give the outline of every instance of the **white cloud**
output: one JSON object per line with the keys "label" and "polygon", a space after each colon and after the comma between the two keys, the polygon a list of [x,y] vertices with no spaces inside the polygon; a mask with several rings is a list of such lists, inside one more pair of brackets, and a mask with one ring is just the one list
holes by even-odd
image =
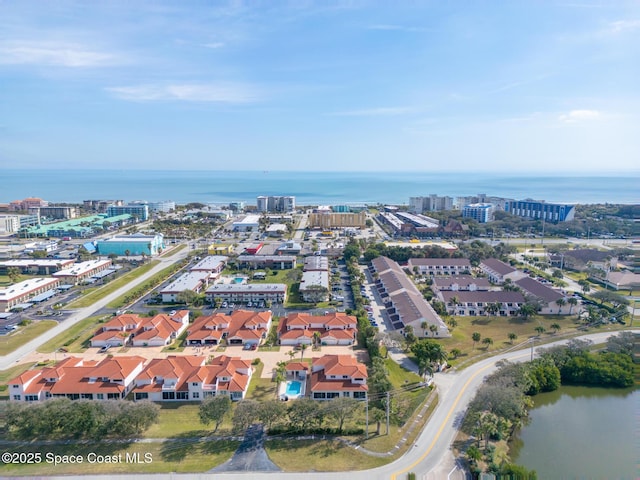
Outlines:
{"label": "white cloud", "polygon": [[622,20],[620,21],[616,21],[609,24],[607,29],[608,33],[617,34],[626,31],[634,30],[640,28],[640,20]]}
{"label": "white cloud", "polygon": [[601,113],[596,110],[573,110],[567,113],[561,114],[558,118],[558,120],[564,123],[574,123],[584,121],[588,121],[595,120],[601,117]]}
{"label": "white cloud", "polygon": [[224,103],[250,103],[259,100],[260,96],[255,88],[245,85],[220,83],[222,84],[182,84],[160,85],[144,85],[106,88],[106,90],[118,98],[125,100],[142,102],[149,101],[178,101]]}
{"label": "white cloud", "polygon": [[76,44],[45,42],[41,43],[33,42],[6,42],[0,44],[0,64],[18,65],[16,64],[58,66],[75,68],[88,67],[100,67],[118,64],[118,59],[114,54],[90,50]]}
{"label": "white cloud", "polygon": [[330,115],[337,116],[391,116],[407,114],[415,111],[415,109],[411,107],[382,107],[378,108],[367,109],[335,112]]}
{"label": "white cloud", "polygon": [[214,42],[210,43],[202,44],[203,47],[211,49],[217,49],[223,47],[225,44],[222,42]]}

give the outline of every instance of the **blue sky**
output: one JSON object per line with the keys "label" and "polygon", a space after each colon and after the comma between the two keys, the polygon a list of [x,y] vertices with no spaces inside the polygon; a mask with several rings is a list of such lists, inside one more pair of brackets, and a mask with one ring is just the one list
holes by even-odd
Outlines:
{"label": "blue sky", "polygon": [[10,167],[310,170],[527,171],[544,172],[639,171],[640,149],[640,3],[590,0],[494,2],[413,1],[397,2],[212,2],[128,1],[118,0],[92,2],[0,0],[0,166]]}

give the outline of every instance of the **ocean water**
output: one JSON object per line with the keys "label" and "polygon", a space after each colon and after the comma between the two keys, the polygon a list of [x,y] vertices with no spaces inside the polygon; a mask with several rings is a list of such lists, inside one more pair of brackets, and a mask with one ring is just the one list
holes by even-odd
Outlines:
{"label": "ocean water", "polygon": [[253,171],[81,170],[35,170],[1,169],[0,203],[32,196],[42,198],[51,202],[79,202],[90,199],[110,199],[159,201],[172,200],[181,204],[190,202],[219,203],[243,201],[254,205],[258,195],[295,195],[297,205],[315,205],[351,203],[370,203],[408,204],[410,196],[445,195],[454,197],[474,195],[480,193],[520,200],[529,198],[551,202],[584,203],[615,203],[640,204],[640,173],[611,176],[516,175],[481,173],[368,172],[311,172]]}

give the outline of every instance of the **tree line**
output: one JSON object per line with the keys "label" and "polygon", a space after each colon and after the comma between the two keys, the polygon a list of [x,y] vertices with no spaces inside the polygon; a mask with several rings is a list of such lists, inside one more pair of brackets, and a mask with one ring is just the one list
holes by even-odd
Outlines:
{"label": "tree line", "polygon": [[[493,457],[494,449],[489,441],[507,440],[513,432],[522,426],[533,403],[532,396],[538,393],[556,390],[562,384],[596,385],[607,387],[628,387],[633,385],[633,366],[631,356],[635,335],[630,332],[623,332],[608,340],[606,350],[596,353],[590,352],[591,342],[573,339],[567,345],[541,349],[540,357],[530,362],[521,363],[499,362],[497,371],[487,377],[470,403],[461,429],[476,439],[476,444],[466,450],[472,472],[480,473],[480,460],[485,460],[489,471],[496,474],[504,474],[522,469],[507,462],[498,463]],[[519,473],[526,474],[523,478],[535,478],[535,472],[527,472],[525,468]]]}
{"label": "tree line", "polygon": [[95,439],[107,437],[120,437],[124,438],[139,435],[158,421],[159,406],[150,402],[134,402],[115,400],[106,401],[72,400],[65,398],[58,398],[47,401],[29,403],[21,402],[3,402],[3,415],[5,419],[5,432],[18,439],[58,438]]}

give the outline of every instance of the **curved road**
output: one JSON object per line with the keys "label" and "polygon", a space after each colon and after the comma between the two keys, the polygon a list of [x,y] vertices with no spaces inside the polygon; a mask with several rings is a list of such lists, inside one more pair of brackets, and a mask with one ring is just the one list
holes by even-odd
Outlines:
{"label": "curved road", "polygon": [[[446,479],[453,463],[450,447],[455,438],[458,426],[470,401],[486,375],[494,371],[499,360],[521,361],[529,359],[531,354],[530,348],[519,350],[500,354],[475,364],[460,372],[436,374],[436,381],[440,396],[440,401],[428,423],[415,441],[414,446],[403,456],[390,464],[374,469],[362,471],[338,472],[270,473],[254,472],[206,474],[187,473],[183,474],[88,475],[76,478],[94,480],[106,480],[111,478],[128,479],[152,478],[156,480],[188,479],[203,480],[270,480],[293,479],[343,480],[347,476],[352,480],[396,480],[405,479],[407,472],[415,472],[418,479]],[[578,337],[600,343],[618,332],[604,332]],[[565,343],[569,340],[564,340],[544,345],[544,348]],[[74,476],[55,476],[47,478],[66,480]],[[630,330],[639,334],[640,330]]]}
{"label": "curved road", "polygon": [[48,341],[80,321],[88,317],[107,305],[134,287],[142,283],[154,275],[162,270],[186,257],[189,252],[189,248],[185,248],[169,256],[157,257],[160,263],[144,274],[90,306],[77,310],[61,323],[29,342],[10,353],[4,356],[0,356],[0,370],[4,370],[19,362],[26,356],[36,350],[39,346]]}

